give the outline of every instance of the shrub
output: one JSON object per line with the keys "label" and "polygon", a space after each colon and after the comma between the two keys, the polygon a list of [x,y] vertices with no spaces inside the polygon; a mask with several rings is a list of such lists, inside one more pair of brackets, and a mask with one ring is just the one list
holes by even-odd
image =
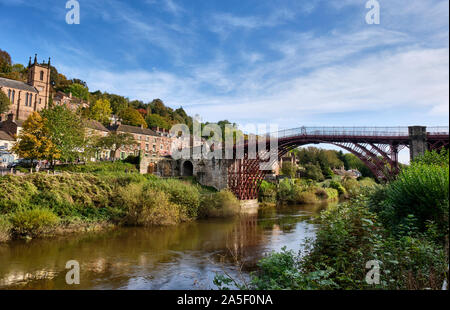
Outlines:
{"label": "shrub", "polygon": [[160,190],[168,194],[170,201],[178,205],[184,209],[187,216],[191,218],[196,218],[198,215],[198,209],[200,205],[200,193],[197,187],[191,185],[191,184],[177,180],[171,179],[164,180],[158,179],[150,180],[149,183],[150,187]]}
{"label": "shrub", "polygon": [[199,211],[199,217],[230,217],[239,214],[240,210],[240,204],[239,200],[235,197],[233,193],[227,190],[223,190],[215,193],[207,194],[203,195]]}
{"label": "shrub", "polygon": [[272,203],[276,202],[277,190],[277,188],[275,184],[267,182],[268,181],[263,181],[261,184],[259,194],[259,199],[261,202],[265,202]]}
{"label": "shrub", "polygon": [[123,188],[119,188],[114,200],[116,207],[125,209],[126,214],[123,222],[127,225],[140,226],[163,225],[169,225],[176,224],[186,219],[186,217],[179,206],[169,201],[169,197],[163,192],[159,190],[147,187],[142,184],[131,184]]}
{"label": "shrub", "polygon": [[346,190],[342,185],[340,182],[333,180],[329,182],[329,187],[334,189],[337,190],[339,195],[344,195],[346,194]]}
{"label": "shrub", "polygon": [[449,166],[428,165],[421,163],[413,163],[410,167],[403,169],[397,179],[388,185],[386,194],[387,198],[387,205],[392,208],[393,218],[393,224],[397,225],[406,217],[411,214],[415,216],[418,220],[420,230],[425,231],[425,222],[430,221],[435,222],[444,234],[448,234],[449,194]]}
{"label": "shrub", "polygon": [[50,210],[46,209],[36,208],[38,209],[24,210],[17,211],[11,214],[10,221],[12,225],[12,234],[18,236],[25,237],[23,236],[35,237],[51,232],[56,226],[59,222],[59,217]]}
{"label": "shrub", "polygon": [[120,161],[113,162],[97,162],[82,164],[64,165],[55,167],[55,170],[61,171],[83,173],[90,173],[113,172],[123,172],[134,173],[138,172],[137,167],[133,164]]}
{"label": "shrub", "polygon": [[10,238],[10,231],[12,227],[11,223],[10,223],[8,218],[4,216],[0,216],[0,243],[8,241]]}
{"label": "shrub", "polygon": [[331,201],[339,199],[339,195],[337,190],[332,188],[326,188],[324,189],[325,191],[327,196],[327,200]]}
{"label": "shrub", "polygon": [[352,178],[347,178],[342,181],[342,184],[346,191],[350,197],[355,197],[359,194],[361,187],[361,186],[357,180]]}
{"label": "shrub", "polygon": [[277,195],[279,200],[285,202],[290,201],[294,201],[293,195],[294,185],[293,181],[290,179],[284,179],[279,182]]}
{"label": "shrub", "polygon": [[315,193],[311,192],[302,192],[298,194],[296,198],[296,202],[302,204],[312,204],[317,202],[317,199]]}

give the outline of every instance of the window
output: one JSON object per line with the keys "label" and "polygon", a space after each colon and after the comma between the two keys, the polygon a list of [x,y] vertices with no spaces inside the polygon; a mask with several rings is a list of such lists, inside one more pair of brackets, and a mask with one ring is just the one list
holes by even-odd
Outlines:
{"label": "window", "polygon": [[44,71],[40,71],[40,80],[43,81],[44,79]]}
{"label": "window", "polygon": [[8,97],[10,101],[11,99],[11,91],[9,88],[8,93]]}
{"label": "window", "polygon": [[147,135],[146,139],[147,143],[149,141],[149,137]]}
{"label": "window", "polygon": [[12,96],[11,103],[14,104],[15,95],[15,91],[13,89]]}
{"label": "window", "polygon": [[25,106],[28,106],[28,93],[26,93],[25,102]]}
{"label": "window", "polygon": [[146,144],[146,151],[150,150],[149,149],[149,144]]}
{"label": "window", "polygon": [[156,152],[156,145],[153,145],[153,152]]}

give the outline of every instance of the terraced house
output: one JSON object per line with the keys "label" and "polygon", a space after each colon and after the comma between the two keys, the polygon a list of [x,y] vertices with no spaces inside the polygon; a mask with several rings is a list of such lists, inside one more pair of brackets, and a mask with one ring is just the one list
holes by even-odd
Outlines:
{"label": "terraced house", "polygon": [[156,131],[146,128],[120,124],[109,126],[109,130],[118,132],[119,133],[128,133],[132,135],[136,141],[136,145],[122,148],[118,150],[116,154],[114,154],[115,158],[124,159],[129,156],[137,156],[140,154],[145,157],[149,157],[155,159],[171,155],[171,146],[172,140],[166,132],[160,131]]}

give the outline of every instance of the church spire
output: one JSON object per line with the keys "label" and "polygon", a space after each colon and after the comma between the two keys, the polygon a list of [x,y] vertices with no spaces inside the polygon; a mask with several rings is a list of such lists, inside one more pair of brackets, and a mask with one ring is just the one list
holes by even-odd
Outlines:
{"label": "church spire", "polygon": [[50,69],[51,63],[51,59],[49,56],[48,65],[49,70]]}
{"label": "church spire", "polygon": [[37,54],[35,54],[34,63],[35,66],[37,63]]}
{"label": "church spire", "polygon": [[28,68],[32,67],[31,66],[31,55],[29,58],[29,61]]}

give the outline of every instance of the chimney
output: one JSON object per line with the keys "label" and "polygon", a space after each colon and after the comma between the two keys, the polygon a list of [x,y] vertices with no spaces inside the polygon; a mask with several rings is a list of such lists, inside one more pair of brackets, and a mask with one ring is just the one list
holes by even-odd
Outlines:
{"label": "chimney", "polygon": [[69,98],[72,98],[72,94],[73,93],[69,92]]}
{"label": "chimney", "polygon": [[141,129],[144,129],[144,125],[142,123],[140,126]]}

